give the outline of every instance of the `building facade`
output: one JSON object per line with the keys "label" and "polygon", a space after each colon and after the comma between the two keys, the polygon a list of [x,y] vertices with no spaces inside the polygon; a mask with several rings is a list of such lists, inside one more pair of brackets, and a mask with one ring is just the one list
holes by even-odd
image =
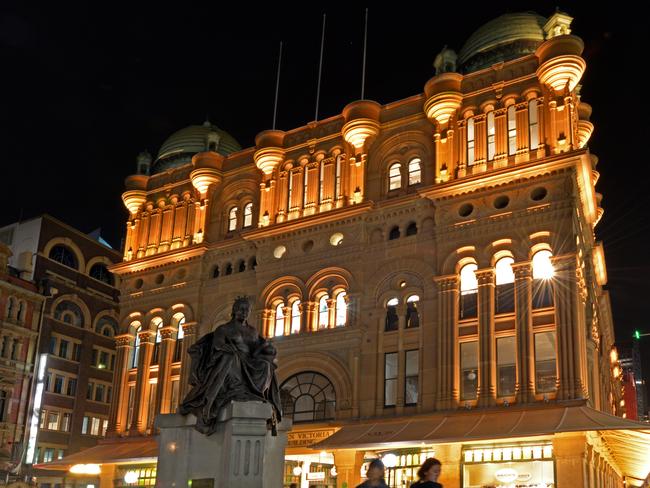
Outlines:
{"label": "building facade", "polygon": [[100,238],[82,233],[50,216],[46,215],[0,228],[0,239],[14,251],[9,263],[21,279],[39,286],[44,302],[44,314],[34,348],[36,367],[28,372],[33,379],[28,402],[25,433],[22,440],[21,467],[19,471],[22,475],[37,476],[42,487],[61,485],[62,477],[60,471],[50,472],[32,469],[33,465],[64,458],[69,454],[94,446],[107,430],[109,406],[112,399],[113,370],[115,366],[115,336],[118,330],[117,298],[118,288],[108,268],[121,259],[120,254],[111,248]]}
{"label": "building facade", "polygon": [[[66,470],[71,462],[102,464],[97,478],[102,488],[155,483],[155,415],[173,412],[188,388],[187,347],[228,318],[236,295],[250,296],[259,333],[272,339],[277,348],[284,411],[294,422],[287,453],[285,485],[353,487],[362,480],[367,459],[381,454],[387,465],[389,486],[409,486],[422,459],[433,454],[443,462],[441,483],[447,488],[515,483],[519,486],[641,486],[650,466],[644,453],[648,435],[636,432],[640,425],[620,418],[621,384],[610,357],[614,337],[603,248],[593,233],[602,213],[596,157],[588,151],[591,107],[580,98],[579,83],[586,66],[581,39],[570,34],[571,17],[559,12],[547,19],[531,13],[503,15],[475,31],[458,54],[446,48],[435,60],[436,75],[424,85],[424,93],[386,105],[367,100],[349,103],[339,115],[286,132],[276,130],[260,132],[253,148],[241,149],[227,133],[208,123],[183,129],[169,138],[153,161],[144,154],[138,160],[139,173],[127,178],[123,200],[129,212],[123,261],[110,269],[120,277],[120,314],[113,400],[108,425],[110,440],[57,465]],[[626,431],[641,444],[627,443]]]}
{"label": "building facade", "polygon": [[6,245],[0,242],[0,483],[19,478],[17,471],[23,452],[26,425],[29,412],[29,402],[36,347],[42,314],[43,297],[33,282],[20,278],[18,273],[7,264],[12,253]]}

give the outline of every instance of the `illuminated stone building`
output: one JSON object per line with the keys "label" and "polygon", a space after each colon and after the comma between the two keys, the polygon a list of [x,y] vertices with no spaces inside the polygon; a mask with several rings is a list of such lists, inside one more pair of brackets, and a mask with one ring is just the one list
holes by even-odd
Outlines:
{"label": "illuminated stone building", "polygon": [[474,32],[458,54],[446,48],[435,60],[436,74],[424,86],[424,93],[383,106],[367,99],[348,104],[339,115],[285,132],[276,130],[260,132],[253,148],[240,149],[228,134],[208,123],[172,134],[153,162],[145,154],[139,158],[139,174],[128,177],[123,200],[129,212],[123,262],[110,268],[121,278],[121,307],[113,401],[109,421],[110,440],[65,462],[101,464],[100,487],[153,484],[156,451],[153,425],[155,414],[173,412],[188,387],[187,347],[228,317],[235,296],[249,294],[254,305],[253,322],[277,345],[285,411],[295,421],[286,457],[286,485],[355,487],[369,457],[382,454],[389,469],[389,486],[408,486],[420,461],[431,453],[443,462],[442,484],[447,488],[515,484],[522,486],[639,486],[649,471],[648,434],[636,431],[640,425],[616,416],[622,389],[609,355],[614,338],[603,249],[593,232],[603,212],[596,189],[598,159],[586,148],[593,129],[590,106],[580,99],[579,83],[586,66],[581,39],[570,34],[571,18],[559,12],[548,18],[526,13],[503,15]]}
{"label": "illuminated stone building", "polygon": [[111,248],[97,235],[87,235],[48,215],[0,227],[0,239],[13,251],[8,263],[13,271],[22,280],[37,286],[44,302],[43,317],[34,328],[38,333],[30,347],[29,387],[20,406],[28,412],[23,418],[24,434],[16,443],[14,475],[37,476],[40,486],[54,486],[62,482],[61,471],[32,470],[34,464],[64,459],[69,454],[94,446],[107,430],[109,408],[112,397],[113,369],[115,365],[115,336],[118,329],[117,298],[118,290],[113,276],[108,270],[109,266],[120,260],[120,254]]}

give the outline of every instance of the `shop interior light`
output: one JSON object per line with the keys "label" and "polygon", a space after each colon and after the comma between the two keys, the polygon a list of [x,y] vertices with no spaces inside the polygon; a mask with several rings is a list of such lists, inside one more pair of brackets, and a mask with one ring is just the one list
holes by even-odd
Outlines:
{"label": "shop interior light", "polygon": [[389,453],[385,455],[384,455],[382,459],[384,465],[389,468],[395,467],[397,463],[397,457],[395,454]]}
{"label": "shop interior light", "polygon": [[75,464],[69,469],[70,473],[77,474],[81,474],[96,475],[101,473],[100,465],[96,464]]}
{"label": "shop interior light", "polygon": [[125,474],[124,478],[124,482],[127,484],[133,484],[137,482],[139,478],[138,473],[135,471],[127,471]]}
{"label": "shop interior light", "polygon": [[297,466],[293,468],[293,475],[296,476],[301,476],[302,472],[302,468],[299,466]]}

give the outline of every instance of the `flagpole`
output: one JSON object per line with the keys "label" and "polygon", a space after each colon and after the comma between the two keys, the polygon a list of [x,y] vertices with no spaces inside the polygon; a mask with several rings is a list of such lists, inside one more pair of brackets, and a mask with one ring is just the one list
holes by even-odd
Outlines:
{"label": "flagpole", "polygon": [[363,55],[362,72],[361,95],[361,99],[363,100],[365,96],[365,86],[366,64],[367,42],[368,20],[368,7],[365,10],[365,23],[364,34]]}
{"label": "flagpole", "polygon": [[275,94],[274,108],[272,128],[274,131],[276,128],[276,123],[278,103],[278,99],[280,79],[281,68],[282,54],[282,50],[283,44],[280,40],[279,56],[277,74]]}
{"label": "flagpole", "polygon": [[326,14],[323,14],[322,34],[321,39],[320,57],[318,79],[316,100],[315,119],[313,120],[317,121],[318,119],[319,101],[320,95],[321,81],[323,58],[324,40],[325,32],[326,18]]}

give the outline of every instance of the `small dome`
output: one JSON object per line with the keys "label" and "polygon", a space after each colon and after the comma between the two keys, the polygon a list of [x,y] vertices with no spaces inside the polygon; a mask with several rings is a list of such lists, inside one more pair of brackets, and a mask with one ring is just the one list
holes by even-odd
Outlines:
{"label": "small dome", "polygon": [[240,145],[230,134],[207,121],[202,125],[193,125],[179,130],[166,139],[160,149],[152,168],[152,174],[161,172],[170,168],[182,166],[191,162],[192,156],[198,153],[210,150],[225,156],[242,149]]}
{"label": "small dome", "polygon": [[458,57],[461,73],[467,73],[486,68],[496,63],[511,60],[521,56],[534,53],[536,49],[545,39],[545,33],[544,29],[547,19],[533,12],[521,12],[502,15],[488,22],[475,31],[465,43],[460,52]]}

